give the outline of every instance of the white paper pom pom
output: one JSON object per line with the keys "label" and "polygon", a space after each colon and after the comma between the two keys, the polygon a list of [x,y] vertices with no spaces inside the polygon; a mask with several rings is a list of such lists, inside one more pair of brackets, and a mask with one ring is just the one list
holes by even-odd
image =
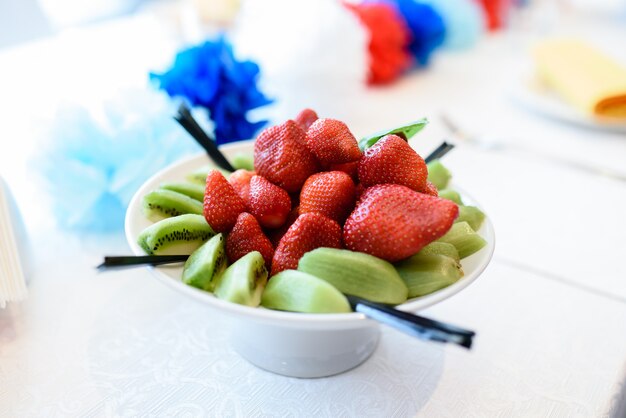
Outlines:
{"label": "white paper pom pom", "polygon": [[261,84],[269,96],[277,100],[271,115],[276,121],[294,117],[301,108],[309,107],[315,109],[321,117],[341,118],[347,111],[346,106],[365,87],[368,69],[368,34],[355,15],[337,0],[269,0],[259,1],[252,0],[244,2],[235,26],[232,38],[236,54],[256,61],[261,67]]}

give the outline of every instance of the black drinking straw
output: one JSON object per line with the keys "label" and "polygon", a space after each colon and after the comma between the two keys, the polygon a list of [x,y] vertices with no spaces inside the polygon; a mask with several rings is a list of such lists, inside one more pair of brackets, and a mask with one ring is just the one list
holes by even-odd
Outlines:
{"label": "black drinking straw", "polygon": [[154,265],[152,266],[186,261],[190,255],[147,255],[145,256],[105,256],[103,262],[97,266],[97,269],[102,270],[108,268],[130,267],[142,265]]}
{"label": "black drinking straw", "polygon": [[189,108],[184,103],[179,106],[177,115],[174,118],[207,152],[210,158],[221,168],[230,172],[236,171],[235,169],[221,152],[218,148],[215,142],[201,127],[193,117]]}
{"label": "black drinking straw", "polygon": [[440,145],[424,159],[427,164],[433,160],[442,158],[442,157],[455,147],[454,146],[453,144],[450,144],[445,141]]}
{"label": "black drinking straw", "polygon": [[406,312],[398,310],[391,306],[373,302],[350,295],[346,295],[347,298],[354,311],[362,313],[368,317],[397,329],[403,332],[421,339],[425,340],[456,344],[470,350],[475,332],[463,329],[456,326],[437,321]]}

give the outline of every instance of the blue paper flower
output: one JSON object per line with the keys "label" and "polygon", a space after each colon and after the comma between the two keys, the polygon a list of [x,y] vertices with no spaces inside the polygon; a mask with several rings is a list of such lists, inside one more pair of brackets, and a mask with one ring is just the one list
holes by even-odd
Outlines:
{"label": "blue paper flower", "polygon": [[396,6],[404,18],[411,32],[412,38],[409,48],[419,65],[426,66],[428,63],[432,52],[444,42],[446,30],[443,19],[434,8],[427,4],[411,0],[390,0]]}
{"label": "blue paper flower", "polygon": [[247,118],[247,111],[272,103],[257,87],[257,80],[260,71],[258,65],[251,61],[239,61],[234,57],[231,45],[221,37],[214,41],[208,41],[201,45],[184,50],[177,54],[173,67],[163,74],[151,74],[151,78],[159,83],[160,88],[164,90],[172,97],[181,96],[188,100],[192,106],[200,106],[208,110],[210,119],[213,123],[216,142],[220,144],[252,138],[259,129],[265,125],[267,121],[250,122]]}
{"label": "blue paper flower", "polygon": [[474,46],[485,31],[485,19],[482,11],[479,5],[473,0],[427,0],[427,3],[433,7],[442,17],[445,25],[446,31],[444,47],[455,49],[465,49]]}
{"label": "blue paper flower", "polygon": [[53,213],[60,226],[69,229],[96,232],[123,230],[125,210],[133,195],[144,182],[157,171],[185,155],[202,150],[172,118],[174,111],[173,105],[167,96],[151,89],[129,91],[113,102],[107,102],[99,112],[90,112],[85,108],[76,106],[66,107],[58,112],[47,136],[49,140],[36,158],[35,165],[41,172],[48,185]]}

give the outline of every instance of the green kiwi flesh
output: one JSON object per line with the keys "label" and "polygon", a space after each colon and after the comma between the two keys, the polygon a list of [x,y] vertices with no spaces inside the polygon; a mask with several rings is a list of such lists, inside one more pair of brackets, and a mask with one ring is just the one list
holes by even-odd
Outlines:
{"label": "green kiwi flesh", "polygon": [[463,203],[461,196],[456,190],[455,190],[447,188],[439,190],[438,196],[441,198],[453,201],[454,202],[458,205],[462,205]]}
{"label": "green kiwi flesh", "polygon": [[177,182],[171,183],[165,183],[161,184],[160,188],[162,189],[169,190],[180,193],[198,201],[202,202],[204,198],[205,189],[205,185],[195,183]]}
{"label": "green kiwi flesh", "polygon": [[256,307],[260,305],[262,292],[267,282],[268,272],[261,254],[257,251],[252,251],[236,261],[225,270],[223,274],[218,277],[214,292],[215,296],[220,299],[247,306]]}
{"label": "green kiwi flesh", "polygon": [[279,310],[309,313],[342,313],[351,312],[350,304],[342,293],[329,283],[312,275],[297,270],[285,270],[272,277],[269,281],[263,293],[261,305],[267,308]]}
{"label": "green kiwi flesh", "polygon": [[202,215],[190,214],[186,214],[164,219],[149,226],[140,233],[137,241],[139,246],[148,254],[163,255],[190,254],[215,234]]}
{"label": "green kiwi flesh", "polygon": [[445,242],[455,246],[461,258],[462,259],[473,254],[481,249],[486,245],[486,241],[481,236],[477,234],[467,222],[462,221],[454,224],[446,234],[437,240],[439,242]]}
{"label": "green kiwi flesh", "polygon": [[253,156],[248,154],[238,153],[230,160],[231,164],[235,170],[242,169],[248,170],[250,171],[254,171],[254,163]]}
{"label": "green kiwi flesh", "polygon": [[183,282],[194,287],[208,291],[213,291],[218,277],[223,273],[227,266],[227,262],[224,243],[225,243],[224,235],[220,233],[211,238],[192,253],[185,263],[183,270],[182,278]]}
{"label": "green kiwi flesh", "polygon": [[459,214],[455,222],[467,222],[474,231],[479,230],[483,223],[485,218],[485,214],[478,208],[474,206],[459,206]]}
{"label": "green kiwi flesh", "polygon": [[202,203],[183,194],[174,191],[158,189],[146,194],[143,198],[143,211],[148,219],[155,221],[168,217],[177,216],[188,213],[201,215],[203,212],[203,207]]}
{"label": "green kiwi flesh", "polygon": [[218,167],[208,165],[197,169],[186,175],[186,180],[196,184],[202,185],[206,185],[206,178],[209,171],[216,169],[220,171],[226,178],[231,173],[226,170],[222,169]]}
{"label": "green kiwi flesh", "polygon": [[406,301],[408,292],[407,288],[393,266],[388,262],[368,254],[341,249],[325,248],[318,248],[303,255],[299,261],[298,270],[313,275],[330,283],[342,293],[352,295],[376,302],[392,304],[399,304]]}
{"label": "green kiwi flesh", "polygon": [[449,243],[434,241],[424,247],[420,250],[418,254],[422,254],[424,255],[429,254],[442,255],[447,256],[453,258],[456,262],[460,262],[460,257],[458,252],[455,246]]}
{"label": "green kiwi flesh", "polygon": [[440,190],[446,188],[447,185],[452,176],[449,170],[438,160],[433,160],[427,164],[428,170],[428,180],[436,186]]}
{"label": "green kiwi flesh", "polygon": [[405,283],[408,289],[408,294],[409,298],[423,296],[429,294],[446,287],[458,281],[463,275],[460,263],[452,258],[445,255],[432,253],[428,254],[422,254],[421,252],[401,262],[396,263],[395,267],[400,276]]}

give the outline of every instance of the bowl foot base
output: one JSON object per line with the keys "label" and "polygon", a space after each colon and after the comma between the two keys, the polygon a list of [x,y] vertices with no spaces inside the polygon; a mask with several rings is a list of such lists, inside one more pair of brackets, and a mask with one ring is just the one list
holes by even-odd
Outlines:
{"label": "bowl foot base", "polygon": [[379,340],[380,332],[379,327],[375,324],[353,329],[325,330],[282,328],[257,324],[237,324],[231,339],[232,345],[236,352],[255,366],[274,373],[286,376],[304,378],[314,378],[335,375],[352,369],[364,362],[374,351]]}

